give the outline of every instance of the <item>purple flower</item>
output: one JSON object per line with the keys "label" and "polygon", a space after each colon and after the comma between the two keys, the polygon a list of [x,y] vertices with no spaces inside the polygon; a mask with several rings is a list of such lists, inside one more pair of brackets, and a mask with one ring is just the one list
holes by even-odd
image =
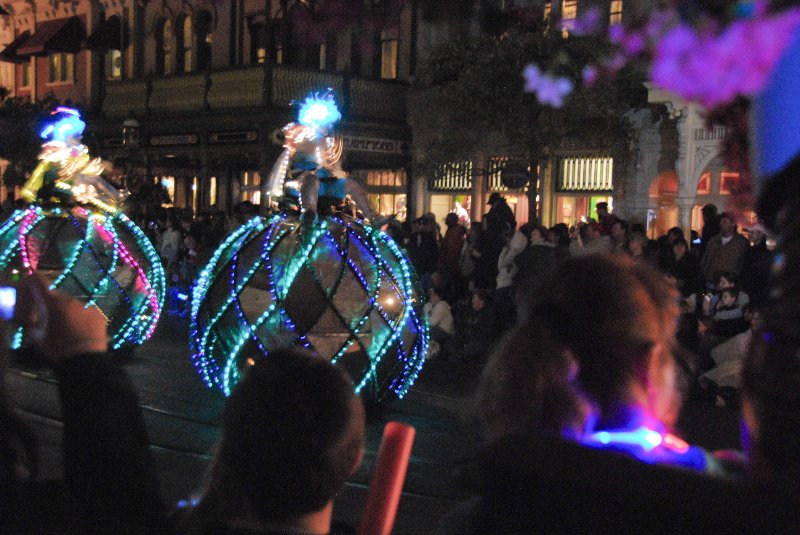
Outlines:
{"label": "purple flower", "polygon": [[687,25],[679,25],[666,32],[656,44],[651,69],[651,78],[655,84],[688,100],[696,101],[709,108],[730,101],[738,95],[752,95],[763,87],[774,65],[778,60],[800,25],[800,9],[792,9],[775,16],[761,16],[760,6],[756,6],[756,16],[749,19],[741,19],[734,22],[718,35],[709,32],[699,33]]}
{"label": "purple flower", "polygon": [[599,76],[598,70],[594,65],[588,65],[583,68],[582,74],[582,80],[585,85],[590,86],[594,84],[597,80]]}
{"label": "purple flower", "polygon": [[542,83],[543,75],[537,66],[533,64],[530,64],[525,67],[523,74],[526,81],[524,92],[536,92],[540,84]]}
{"label": "purple flower", "polygon": [[626,33],[624,27],[620,24],[619,24],[609,26],[608,37],[609,41],[613,44],[621,44],[625,38]]}
{"label": "purple flower", "polygon": [[572,33],[578,36],[588,35],[595,32],[599,28],[601,16],[599,8],[593,7],[575,19],[573,24]]}
{"label": "purple flower", "polygon": [[564,77],[555,77],[542,72],[537,65],[530,64],[524,69],[523,76],[525,79],[525,92],[530,92],[534,93],[541,104],[560,108],[563,104],[564,97],[571,93],[573,86],[572,81]]}

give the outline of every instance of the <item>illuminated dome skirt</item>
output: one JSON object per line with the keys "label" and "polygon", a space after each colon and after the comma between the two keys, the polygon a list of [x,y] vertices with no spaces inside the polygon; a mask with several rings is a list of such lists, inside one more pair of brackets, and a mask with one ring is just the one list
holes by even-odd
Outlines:
{"label": "illuminated dome skirt", "polygon": [[329,216],[304,224],[298,215],[277,214],[268,219],[254,218],[231,234],[217,250],[200,277],[193,293],[191,320],[191,347],[195,366],[209,387],[217,386],[228,396],[244,369],[256,359],[267,358],[270,351],[290,346],[304,347],[342,368],[353,378],[356,390],[366,401],[378,403],[393,397],[402,398],[415,380],[424,363],[429,334],[409,262],[393,240],[385,234],[354,219]]}
{"label": "illuminated dome skirt", "polygon": [[[164,272],[157,253],[144,233],[122,213],[112,214],[92,211],[79,207],[68,210],[58,208],[46,209],[32,205],[29,209],[15,211],[0,227],[0,275],[9,281],[20,273],[37,273],[51,283],[51,287],[99,308],[108,319],[108,330],[112,349],[139,345],[149,338],[155,327],[164,301],[165,285]],[[18,348],[23,342],[24,334],[21,329],[16,333],[13,345]]]}

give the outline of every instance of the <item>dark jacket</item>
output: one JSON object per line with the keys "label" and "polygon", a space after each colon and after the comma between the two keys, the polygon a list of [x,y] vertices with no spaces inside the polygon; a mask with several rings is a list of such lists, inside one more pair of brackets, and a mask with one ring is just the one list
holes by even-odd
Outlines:
{"label": "dark jacket", "polygon": [[54,367],[59,386],[63,416],[63,482],[6,483],[0,490],[0,527],[12,533],[94,533],[144,534],[168,532],[168,526],[152,459],[149,452],[147,436],[137,394],[125,372],[107,354],[87,354],[66,360]]}
{"label": "dark jacket", "polygon": [[514,278],[513,284],[517,293],[522,292],[526,295],[537,287],[555,268],[558,261],[556,257],[556,248],[550,244],[539,242],[533,242],[528,247],[515,257],[514,262],[518,270]]}
{"label": "dark jacket", "polygon": [[701,291],[701,279],[699,262],[695,256],[688,251],[679,261],[673,257],[668,264],[666,273],[676,279],[679,291],[683,297],[688,297],[692,294]]}
{"label": "dark jacket", "polygon": [[513,212],[505,200],[503,199],[494,202],[485,217],[486,221],[485,231],[496,236],[509,233],[516,228],[516,221]]}
{"label": "dark jacket", "polygon": [[718,234],[711,239],[706,245],[701,262],[701,266],[704,280],[716,284],[716,279],[720,272],[730,272],[738,276],[742,271],[746,253],[749,248],[749,242],[745,237],[738,233],[734,233],[730,240],[725,244],[722,243],[722,235]]}
{"label": "dark jacket", "polygon": [[746,251],[743,269],[740,280],[742,289],[748,293],[753,303],[762,303],[766,300],[768,283],[771,275],[771,270],[774,254],[768,250],[765,240],[752,246]]}
{"label": "dark jacket", "polygon": [[505,437],[482,449],[478,458],[478,497],[460,505],[442,519],[434,533],[440,535],[562,533],[594,533],[601,534],[638,533],[661,534],[688,533],[795,533],[800,522],[800,505],[796,482],[781,482],[773,484],[750,483],[733,479],[712,477],[690,470],[655,464],[647,464],[617,453],[589,448],[557,438],[530,434]]}
{"label": "dark jacket", "polygon": [[431,230],[420,230],[412,233],[408,242],[408,253],[410,261],[416,270],[420,273],[431,273],[435,270],[438,259],[438,246],[435,232]]}

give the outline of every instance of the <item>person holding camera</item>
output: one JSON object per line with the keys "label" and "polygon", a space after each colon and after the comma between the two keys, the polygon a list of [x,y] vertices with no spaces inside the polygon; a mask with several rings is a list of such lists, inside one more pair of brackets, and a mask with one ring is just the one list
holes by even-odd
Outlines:
{"label": "person holding camera", "polygon": [[[163,533],[168,531],[167,515],[163,507],[138,397],[128,377],[109,355],[106,319],[96,307],[86,307],[79,301],[48,289],[46,283],[36,276],[25,278],[16,288],[17,306],[11,321],[2,326],[5,333],[15,325],[23,326],[33,348],[47,359],[57,378],[63,416],[63,482],[43,482],[37,480],[36,441],[33,433],[16,414],[4,387],[0,387],[0,526],[12,533]],[[5,385],[5,367],[9,354],[7,340],[1,346],[0,385]]]}

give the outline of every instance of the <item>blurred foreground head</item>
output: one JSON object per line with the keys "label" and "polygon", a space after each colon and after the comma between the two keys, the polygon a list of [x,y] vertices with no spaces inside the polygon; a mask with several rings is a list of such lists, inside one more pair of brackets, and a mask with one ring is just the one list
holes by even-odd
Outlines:
{"label": "blurred foreground head", "polygon": [[234,390],[225,407],[220,448],[210,487],[200,507],[217,520],[244,518],[262,522],[287,522],[320,510],[330,503],[359,464],[363,455],[365,426],[363,405],[353,391],[352,382],[343,372],[325,360],[294,349],[274,351],[253,365]]}
{"label": "blurred foreground head", "polygon": [[521,321],[505,339],[487,364],[478,393],[482,416],[488,438],[493,439],[512,433],[535,431],[575,437],[593,429],[625,425],[624,418],[634,409],[669,426],[675,422],[680,402],[676,387],[675,363],[671,353],[678,312],[675,289],[653,270],[620,256],[587,256],[567,260],[537,289],[521,311]]}

